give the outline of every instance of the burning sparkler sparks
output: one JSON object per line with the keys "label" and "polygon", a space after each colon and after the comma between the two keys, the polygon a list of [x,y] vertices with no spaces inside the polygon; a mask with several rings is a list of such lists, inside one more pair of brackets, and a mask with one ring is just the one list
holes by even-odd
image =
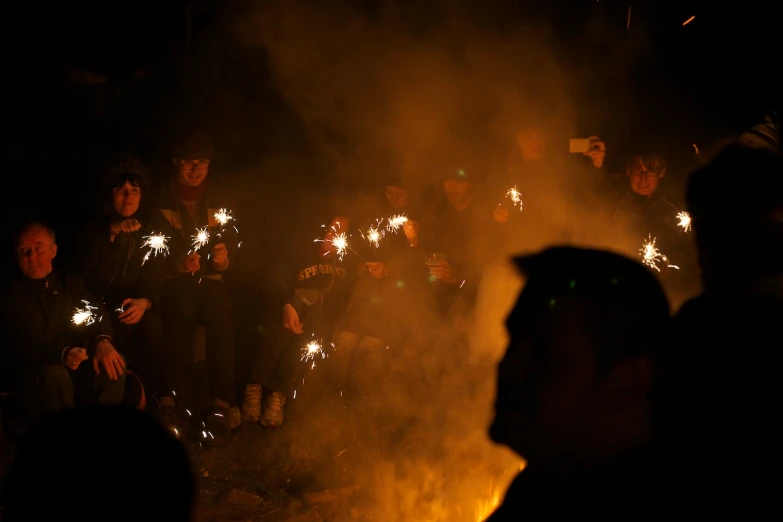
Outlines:
{"label": "burning sparkler sparks", "polygon": [[320,355],[323,360],[326,356],[323,350],[321,341],[316,340],[311,340],[302,350],[302,354],[301,361],[305,362],[314,361],[315,357]]}
{"label": "burning sparkler sparks", "polygon": [[408,218],[404,215],[396,215],[387,219],[387,230],[397,233],[395,232],[406,223],[408,222]]}
{"label": "burning sparkler sparks", "polygon": [[215,220],[222,226],[225,226],[229,221],[234,219],[231,211],[224,208],[220,208],[214,215]]}
{"label": "burning sparkler sparks", "polygon": [[210,235],[206,226],[200,229],[196,229],[196,233],[192,236],[192,246],[194,250],[198,250],[203,247],[207,245],[210,239]]}
{"label": "burning sparkler sparks", "polygon": [[507,191],[506,196],[510,198],[514,206],[518,206],[520,212],[523,208],[522,195],[518,190],[516,185]]}
{"label": "burning sparkler sparks", "polygon": [[691,221],[691,217],[689,213],[684,211],[682,211],[677,214],[678,221],[678,225],[686,232],[690,232],[692,226]]}
{"label": "burning sparkler sparks", "polygon": [[[336,225],[332,226],[326,238],[313,240],[316,242],[324,242],[329,243],[332,247],[339,260],[342,260],[348,249],[347,233],[343,232],[338,232],[337,228],[341,227],[338,221]],[[328,251],[327,253],[323,255],[328,255]]]}
{"label": "burning sparkler sparks", "polygon": [[162,234],[155,234],[153,231],[149,236],[145,236],[142,238],[146,241],[142,244],[141,248],[149,247],[150,250],[146,253],[142,261],[142,266],[152,255],[157,256],[160,252],[165,257],[169,252],[169,248],[167,244],[168,237]]}
{"label": "burning sparkler sparks", "polygon": [[670,264],[669,259],[659,251],[655,244],[656,242],[656,238],[652,238],[649,234],[647,238],[639,252],[642,259],[643,264],[660,272],[659,263],[665,264],[669,268],[679,269],[678,266]]}
{"label": "burning sparkler sparks", "polygon": [[77,307],[74,312],[72,318],[72,324],[79,326],[83,325],[87,326],[91,325],[100,320],[95,313],[98,309],[98,308],[92,305],[86,300],[82,300],[84,308]]}

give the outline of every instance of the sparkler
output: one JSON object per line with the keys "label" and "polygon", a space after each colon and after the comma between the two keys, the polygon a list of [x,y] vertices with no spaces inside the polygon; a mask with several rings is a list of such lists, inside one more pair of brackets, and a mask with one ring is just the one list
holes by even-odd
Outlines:
{"label": "sparkler", "polygon": [[162,234],[156,234],[153,232],[149,235],[142,238],[146,241],[142,244],[141,248],[149,247],[150,250],[144,255],[142,262],[142,266],[152,255],[157,256],[160,252],[165,257],[169,252],[169,248],[167,244],[168,237]]}
{"label": "sparkler", "polygon": [[234,218],[231,211],[224,208],[220,208],[214,215],[215,220],[222,226],[225,226],[230,220],[234,220]]}
{"label": "sparkler", "polygon": [[203,247],[207,245],[210,239],[210,235],[206,226],[200,229],[196,229],[196,233],[192,236],[192,246],[194,250],[198,250]]}
{"label": "sparkler", "polygon": [[302,356],[300,360],[307,363],[312,361],[311,369],[315,368],[315,362],[314,360],[319,354],[323,360],[327,357],[322,347],[322,343],[318,340],[311,340],[302,350]]}
{"label": "sparkler", "polygon": [[404,215],[396,215],[387,219],[387,230],[391,231],[396,233],[398,229],[408,222],[408,218]]}
{"label": "sparkler", "polygon": [[[343,232],[338,233],[337,228],[341,225],[338,221],[335,226],[332,226],[330,232],[332,236],[331,239],[317,239],[313,242],[328,242],[333,248],[340,261],[342,260],[348,249],[347,234]],[[328,255],[328,251],[327,253],[323,255]]]}
{"label": "sparkler", "polygon": [[522,195],[518,190],[516,185],[507,191],[506,196],[510,198],[514,206],[518,206],[518,207],[521,212],[523,208]]}
{"label": "sparkler", "polygon": [[72,317],[72,324],[79,326],[83,325],[88,326],[102,319],[96,316],[95,312],[99,309],[92,305],[86,300],[82,300],[83,308],[76,307]]}
{"label": "sparkler", "polygon": [[642,259],[643,264],[660,272],[659,263],[663,263],[669,268],[679,269],[678,266],[670,264],[669,259],[659,251],[655,244],[656,242],[656,238],[652,238],[649,234],[647,238],[639,252]]}
{"label": "sparkler", "polygon": [[678,224],[685,232],[689,232],[691,229],[691,217],[689,213],[684,211],[682,211],[677,214],[678,221],[679,220]]}

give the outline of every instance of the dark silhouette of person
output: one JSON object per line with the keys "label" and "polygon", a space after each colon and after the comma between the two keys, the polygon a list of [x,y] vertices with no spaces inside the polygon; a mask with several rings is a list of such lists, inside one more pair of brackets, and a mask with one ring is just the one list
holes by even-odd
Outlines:
{"label": "dark silhouette of person", "polygon": [[505,323],[511,340],[498,368],[495,416],[489,432],[493,441],[507,446],[526,460],[527,466],[513,481],[500,508],[488,520],[494,522],[545,517],[551,521],[567,515],[599,515],[603,519],[651,519],[664,503],[654,498],[660,490],[660,463],[652,421],[652,391],[659,347],[668,341],[670,322],[669,303],[656,278],[641,264],[611,252],[558,246],[514,260],[526,283]]}
{"label": "dark silhouette of person", "polygon": [[98,406],[64,411],[49,415],[33,427],[23,440],[8,475],[4,493],[6,508],[3,520],[8,522],[73,518],[84,522],[110,520],[135,522],[146,519],[186,522],[194,521],[195,479],[186,449],[161,423],[148,413],[125,406]]}
{"label": "dark silhouette of person", "polygon": [[732,143],[724,147],[709,163],[690,174],[686,195],[701,272],[703,293],[684,304],[675,317],[676,344],[672,345],[661,371],[660,427],[672,455],[681,466],[679,490],[688,491],[687,500],[705,514],[742,513],[742,518],[766,518],[778,493],[779,482],[770,475],[781,464],[781,430],[775,412],[781,403],[780,376],[779,322],[783,316],[783,158],[775,151]]}

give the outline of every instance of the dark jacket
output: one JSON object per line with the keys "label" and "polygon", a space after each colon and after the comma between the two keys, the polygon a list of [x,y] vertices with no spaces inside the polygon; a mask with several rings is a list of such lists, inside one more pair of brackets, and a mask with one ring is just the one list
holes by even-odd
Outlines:
{"label": "dark jacket", "polygon": [[[236,198],[225,189],[214,184],[208,177],[206,190],[199,200],[195,218],[191,219],[188,211],[176,193],[177,178],[160,191],[157,202],[156,210],[153,214],[153,228],[161,230],[171,238],[169,242],[170,252],[167,272],[169,277],[177,277],[190,274],[181,270],[183,258],[194,249],[201,255],[201,271],[198,276],[222,280],[230,279],[238,262],[237,255],[241,242],[239,232],[239,216]],[[229,265],[224,271],[217,271],[209,258],[213,246],[223,242],[228,250]],[[200,229],[206,228],[209,234],[209,240],[206,245],[194,248],[193,237]],[[229,211],[234,218],[222,226],[215,216],[221,208]]]}
{"label": "dark jacket", "polygon": [[[104,317],[108,312],[85,288],[81,277],[73,274],[60,275],[54,272],[42,280],[21,279],[12,285],[4,302],[3,318],[6,322],[5,330],[10,335],[8,362],[18,369],[17,375],[26,377],[39,374],[47,365],[62,364],[66,348],[79,346],[86,349],[91,357],[98,339],[112,336],[111,321]],[[95,307],[93,311],[94,323],[77,325],[73,323],[74,311],[86,308],[86,302]]]}
{"label": "dark jacket", "polygon": [[540,521],[545,520],[572,520],[576,518],[594,518],[604,520],[661,520],[670,515],[671,503],[667,503],[667,483],[662,473],[666,469],[660,454],[655,450],[647,449],[623,457],[591,473],[569,480],[553,482],[541,477],[532,469],[526,469],[515,478],[507,492],[502,505],[488,518],[487,522],[516,522],[522,520]]}
{"label": "dark jacket", "polygon": [[349,252],[341,259],[334,255],[323,256],[320,252],[321,244],[311,245],[307,252],[291,265],[288,273],[284,278],[282,294],[286,303],[292,305],[303,321],[310,308],[316,306],[322,311],[322,320],[334,324],[344,309],[357,276],[357,259]]}
{"label": "dark jacket", "polygon": [[118,307],[125,298],[148,298],[155,306],[159,300],[165,276],[167,252],[163,251],[156,255],[144,242],[153,232],[151,225],[143,225],[139,231],[132,233],[121,232],[112,239],[107,220],[97,222],[88,230],[85,240],[86,261],[83,270],[85,285],[92,295],[103,301],[110,311]]}
{"label": "dark jacket", "polygon": [[774,471],[783,464],[783,455],[779,442],[783,434],[776,414],[783,398],[780,385],[780,375],[783,359],[779,344],[779,322],[783,314],[783,278],[728,285],[720,290],[712,289],[683,305],[675,319],[675,344],[668,347],[660,375],[658,427],[676,460],[681,461],[682,488],[701,486],[692,490],[694,501],[704,508],[709,507],[714,514],[743,511],[743,518],[763,518],[775,508],[780,482],[774,478]]}

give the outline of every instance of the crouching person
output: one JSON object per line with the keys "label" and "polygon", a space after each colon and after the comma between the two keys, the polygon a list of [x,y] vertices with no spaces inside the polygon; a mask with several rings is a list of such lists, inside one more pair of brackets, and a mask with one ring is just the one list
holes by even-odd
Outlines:
{"label": "crouching person", "polygon": [[39,415],[83,405],[100,404],[120,404],[123,399],[125,382],[124,361],[113,345],[111,325],[101,304],[92,298],[85,290],[80,276],[56,273],[52,268],[57,251],[54,231],[48,225],[32,222],[23,227],[15,242],[16,254],[21,276],[10,288],[5,300],[3,317],[7,322],[5,330],[10,337],[7,360],[15,368],[15,389],[25,404],[32,420]]}

